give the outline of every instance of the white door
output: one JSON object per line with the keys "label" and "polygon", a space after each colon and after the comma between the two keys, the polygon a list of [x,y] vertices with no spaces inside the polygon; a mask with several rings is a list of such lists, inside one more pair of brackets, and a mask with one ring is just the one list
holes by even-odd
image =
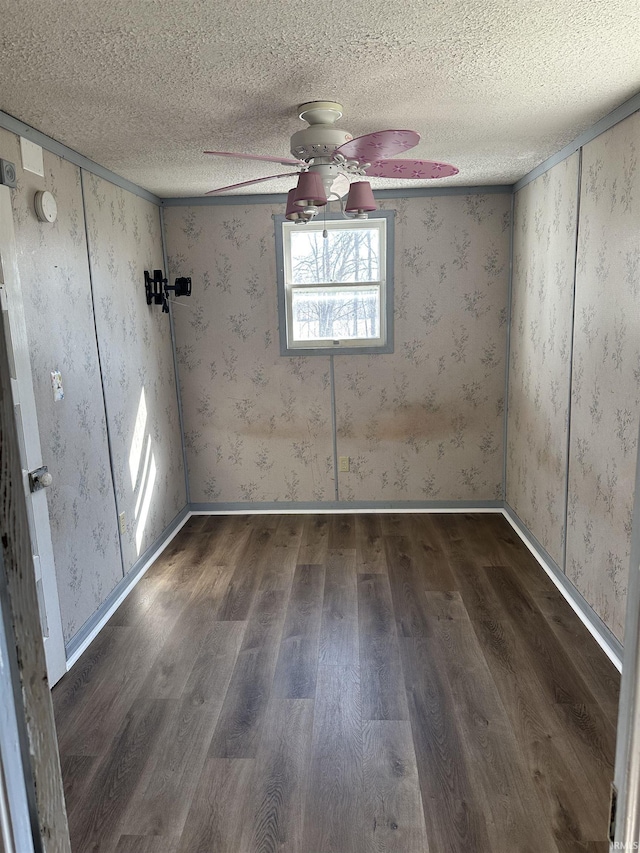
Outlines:
{"label": "white door", "polygon": [[49,682],[52,687],[66,671],[66,659],[56,579],[46,493],[46,488],[31,493],[29,473],[43,466],[22,294],[18,269],[10,189],[0,184],[0,291],[2,315],[7,343],[14,404],[33,554],[33,558]]}

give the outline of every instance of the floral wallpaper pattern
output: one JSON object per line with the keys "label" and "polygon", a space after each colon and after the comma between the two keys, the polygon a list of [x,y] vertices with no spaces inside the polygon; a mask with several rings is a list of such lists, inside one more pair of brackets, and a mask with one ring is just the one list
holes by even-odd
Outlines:
{"label": "floral wallpaper pattern", "polygon": [[509,381],[506,498],[521,520],[560,567],[564,561],[564,552],[569,395],[577,216],[579,156],[577,152],[516,193],[514,212],[512,314]]}
{"label": "floral wallpaper pattern", "polygon": [[281,212],[281,206],[259,205],[245,206],[168,207],[165,212],[166,233],[171,277],[189,275],[193,278],[192,296],[175,307],[176,334],[191,496],[192,502],[222,502],[323,501],[334,499],[329,356],[282,358],[279,349],[273,214]]}
{"label": "floral wallpaper pattern", "polygon": [[619,639],[623,639],[626,590],[629,565],[632,510],[640,405],[640,169],[637,164],[640,144],[640,113],[635,114],[587,144],[583,150],[581,198],[576,291],[566,574]]}
{"label": "floral wallpaper pattern", "polygon": [[350,457],[350,472],[340,474],[340,499],[349,501],[374,500],[412,501],[501,500],[502,485],[507,293],[511,197],[508,193],[385,200],[380,208],[395,209],[395,352],[388,355],[335,356],[338,455]]}
{"label": "floral wallpaper pattern", "polygon": [[[43,459],[54,479],[47,492],[52,540],[64,637],[67,642],[97,608],[122,577],[122,564],[118,539],[116,510],[109,460],[103,399],[100,386],[98,358],[92,308],[79,169],[56,156],[44,151],[45,178],[22,171],[18,137],[0,130],[0,156],[16,164],[19,186],[12,194],[19,265],[29,339],[38,420]],[[38,222],[33,209],[33,196],[37,190],[49,189],[58,201],[58,218],[54,224]],[[51,380],[51,370],[61,371],[65,399],[54,403]]]}
{"label": "floral wallpaper pattern", "polygon": [[[168,317],[144,299],[143,270],[163,267],[159,216],[156,207],[91,174],[83,173],[94,300],[92,305],[79,169],[45,151],[45,178],[21,171],[18,138],[0,129],[0,156],[17,163],[19,184],[12,200],[43,452],[54,478],[48,497],[65,640],[73,636],[123,576],[115,497],[128,522],[122,542],[125,572],[183,508],[186,499]],[[640,114],[636,114],[583,147],[576,291],[573,305],[578,154],[571,157],[519,192],[516,198],[506,486],[508,502],[560,565],[566,536],[566,574],[605,622],[622,641],[640,402],[640,175],[637,162]],[[349,501],[500,499],[501,491],[510,196],[489,194],[386,200],[381,206],[396,210],[395,354],[334,357],[338,454],[351,457],[351,471],[339,475],[339,499]],[[196,502],[329,501],[334,499],[330,356],[283,358],[279,353],[273,218],[280,204],[166,208],[170,277],[192,275],[194,295],[174,306],[179,367],[192,500]],[[59,216],[54,225],[38,223],[32,209],[33,192],[46,187],[57,195]],[[53,403],[51,370],[61,370],[65,400]],[[569,459],[566,452],[569,390],[571,395]],[[113,453],[115,484],[111,480],[107,424]],[[574,316],[573,373],[570,381],[572,311]],[[105,384],[106,414],[100,381],[100,366]],[[568,464],[568,506],[563,505]]]}
{"label": "floral wallpaper pattern", "polygon": [[[126,533],[121,536],[125,573],[166,528],[186,503],[186,495],[169,318],[158,305],[147,306],[144,285],[144,270],[163,269],[163,261],[159,211],[155,205],[85,171],[83,175],[95,310],[114,471],[118,511],[126,513]],[[87,412],[88,428],[93,428],[91,412]]]}
{"label": "floral wallpaper pattern", "polygon": [[[510,195],[473,195],[385,202],[385,207],[396,209],[395,354],[334,356],[339,454],[351,456],[351,472],[339,475],[340,500],[500,499],[501,495],[503,414]],[[329,356],[282,358],[279,353],[273,213],[281,213],[281,206],[167,207],[166,223],[171,275],[193,276],[193,296],[176,310],[176,332],[192,501],[198,502],[235,501],[326,501],[334,498]]]}

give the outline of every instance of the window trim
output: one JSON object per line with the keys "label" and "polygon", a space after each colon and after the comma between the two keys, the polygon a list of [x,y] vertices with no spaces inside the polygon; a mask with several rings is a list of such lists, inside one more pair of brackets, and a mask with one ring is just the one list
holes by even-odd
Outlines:
{"label": "window trim", "polygon": [[[393,285],[394,255],[394,226],[395,210],[379,210],[369,215],[371,220],[384,219],[386,232],[385,262],[385,296],[381,309],[381,329],[386,328],[386,342],[382,344],[364,344],[334,345],[326,344],[290,347],[287,338],[287,322],[288,308],[285,287],[284,223],[288,222],[283,214],[274,215],[277,283],[279,336],[280,342],[280,355],[285,356],[329,355],[333,354],[366,355],[386,353],[394,353],[394,289]],[[341,214],[327,213],[326,220],[331,221],[347,222]],[[317,216],[316,225],[324,220],[324,212]],[[367,282],[357,282],[358,286]],[[365,220],[354,220],[360,222]],[[303,285],[307,287],[314,285]]]}

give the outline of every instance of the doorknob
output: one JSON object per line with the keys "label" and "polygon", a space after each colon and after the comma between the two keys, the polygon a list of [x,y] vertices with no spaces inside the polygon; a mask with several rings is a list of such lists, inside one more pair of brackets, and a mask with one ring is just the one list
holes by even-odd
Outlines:
{"label": "doorknob", "polygon": [[51,474],[48,471],[47,466],[43,466],[33,471],[29,472],[29,480],[31,492],[35,492],[51,485],[53,479]]}

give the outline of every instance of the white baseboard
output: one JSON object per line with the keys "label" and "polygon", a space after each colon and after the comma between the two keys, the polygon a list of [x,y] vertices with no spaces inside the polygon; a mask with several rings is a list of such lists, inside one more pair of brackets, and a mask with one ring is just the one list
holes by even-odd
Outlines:
{"label": "white baseboard", "polygon": [[235,515],[338,514],[363,514],[370,513],[381,514],[390,513],[394,514],[409,513],[501,513],[503,505],[503,500],[488,500],[466,501],[341,501],[305,502],[277,502],[192,503],[190,507],[192,515]]}
{"label": "white baseboard", "polygon": [[185,507],[153,545],[146,551],[93,615],[82,627],[67,645],[67,656],[66,667],[68,672],[73,666],[131,591],[143,577],[146,572],[180,531],[191,515],[189,508]]}
{"label": "white baseboard", "polygon": [[66,671],[70,670],[124,600],[192,515],[235,515],[308,514],[362,513],[369,512],[385,513],[456,512],[501,512],[501,502],[477,501],[450,503],[443,502],[417,502],[413,505],[384,503],[376,504],[368,503],[327,506],[322,504],[298,504],[290,505],[286,503],[256,504],[192,504],[185,507],[153,545],[147,550],[94,613],[66,645]]}
{"label": "white baseboard", "polygon": [[622,670],[622,661],[623,649],[622,645],[612,633],[560,568],[520,520],[509,505],[505,504],[503,511],[505,517],[519,537],[539,563],[588,630],[619,672]]}
{"label": "white baseboard", "polygon": [[507,503],[502,506],[445,505],[435,506],[359,506],[322,508],[321,506],[292,508],[254,505],[246,508],[222,508],[210,509],[192,504],[193,509],[186,507],[177,517],[160,539],[149,549],[120,583],[94,615],[76,635],[68,645],[67,672],[74,665],[102,628],[146,572],[186,523],[191,516],[243,514],[254,515],[288,514],[385,513],[498,513],[503,515],[614,665],[620,672],[622,668],[622,646],[566,576],[523,524]]}
{"label": "white baseboard", "polygon": [[256,515],[287,514],[417,513],[502,513],[521,540],[533,555],[617,669],[621,672],[623,647],[545,550],[520,520],[507,503],[502,501],[470,501],[449,503],[433,501],[420,503],[397,502],[393,503],[361,502],[354,504],[336,502],[329,506],[325,504],[300,504],[288,509],[286,504],[196,504],[191,504],[191,515],[219,515],[242,514]]}

